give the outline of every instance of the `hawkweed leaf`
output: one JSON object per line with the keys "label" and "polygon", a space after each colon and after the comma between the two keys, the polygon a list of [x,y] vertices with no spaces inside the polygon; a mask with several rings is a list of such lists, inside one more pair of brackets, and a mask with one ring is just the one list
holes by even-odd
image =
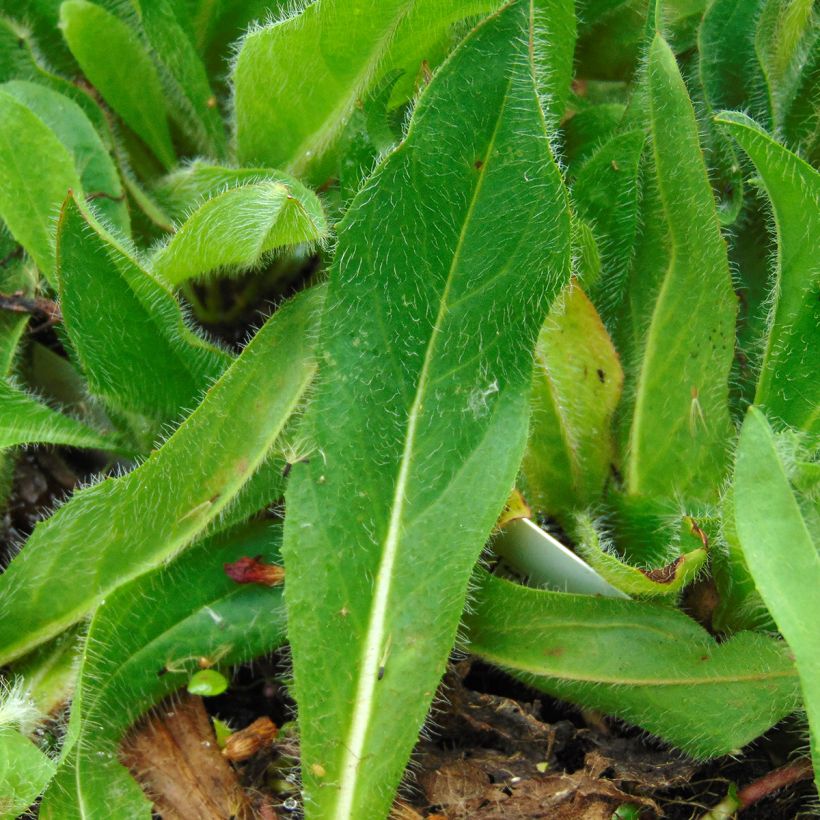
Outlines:
{"label": "hawkweed leaf", "polygon": [[314,193],[297,182],[288,184],[275,180],[267,180],[231,188],[205,201],[179,228],[169,241],[157,251],[152,260],[153,271],[174,285],[217,269],[246,269],[258,264],[275,249],[304,242],[315,242],[327,237],[328,227],[322,206]]}
{"label": "hawkweed leaf", "polygon": [[313,375],[313,324],[324,293],[312,289],[277,311],[209,391],[203,401],[167,441],[133,472],[119,478],[110,478],[78,492],[51,517],[40,523],[0,579],[0,663],[15,659],[81,619],[117,587],[154,568],[184,548],[228,506],[266,457],[300,400]]}
{"label": "hawkweed leaf", "polygon": [[787,467],[778,451],[773,433],[761,409],[750,407],[743,425],[737,450],[733,486],[737,534],[746,563],[762,598],[793,653],[800,676],[803,699],[809,722],[812,754],[816,783],[820,784],[820,655],[817,648],[816,624],[820,621],[820,607],[817,596],[820,579],[819,545],[814,539],[788,478]]}
{"label": "hawkweed leaf", "polygon": [[573,510],[598,502],[609,472],[613,453],[611,423],[613,414],[620,397],[623,375],[617,354],[596,310],[579,285],[571,284],[554,303],[540,333],[536,348],[531,405],[532,409],[528,445],[522,465],[523,486],[528,502],[547,514],[566,520]]}
{"label": "hawkweed leaf", "polygon": [[74,158],[75,167],[87,200],[93,201],[95,211],[108,223],[127,235],[130,231],[128,211],[125,202],[125,192],[115,165],[95,128],[78,104],[64,95],[38,83],[22,81],[13,81],[2,85],[0,89],[13,96],[41,119],[57,136]]}
{"label": "hawkweed leaf", "polygon": [[223,565],[251,555],[267,563],[277,563],[281,529],[258,523],[203,540],[166,568],[158,569],[119,588],[97,609],[90,625],[78,669],[78,684],[59,768],[41,806],[40,817],[65,820],[113,817],[151,818],[151,805],[125,768],[117,761],[117,744],[130,725],[160,699],[184,686],[192,674],[201,668],[200,658],[220,667],[240,663],[279,647],[285,640],[285,620],[281,589],[251,584],[238,584],[226,575]]}
{"label": "hawkweed leaf", "polygon": [[792,426],[820,434],[820,384],[814,371],[820,342],[820,307],[816,296],[820,281],[820,257],[814,238],[820,235],[820,174],[806,162],[763,132],[755,122],[741,113],[723,112],[716,118],[737,141],[755,165],[772,205],[777,245],[775,273],[770,320],[755,398],[755,402],[769,414]]}
{"label": "hawkweed leaf", "polygon": [[106,450],[118,450],[122,447],[118,442],[90,428],[81,422],[50,408],[35,397],[4,379],[0,378],[0,449],[19,445],[48,443],[75,447],[94,448]]}
{"label": "hawkweed leaf", "polygon": [[630,399],[624,418],[629,431],[623,442],[625,453],[624,473],[626,493],[633,495],[715,498],[727,461],[726,445],[732,431],[728,408],[728,381],[733,355],[736,302],[729,273],[726,246],[720,232],[715,203],[700,148],[694,112],[672,51],[657,32],[649,48],[646,83],[651,152],[643,201],[644,230],[630,278],[626,300],[628,318],[618,338],[627,336],[625,368],[632,375],[625,390]]}
{"label": "hawkweed leaf", "polygon": [[794,710],[800,698],[795,667],[784,644],[760,633],[744,632],[719,645],[704,628],[676,609],[649,603],[530,589],[482,572],[472,614],[465,616],[469,650],[489,662],[505,668],[543,692],[619,717],[656,735],[696,757],[704,758],[734,753]]}
{"label": "hawkweed leaf", "polygon": [[552,160],[530,60],[530,5],[518,1],[478,27],[441,68],[419,101],[405,141],[383,161],[357,196],[342,223],[323,322],[323,368],[304,425],[320,456],[293,467],[288,492],[283,554],[288,575],[286,599],[294,665],[306,806],[309,818],[385,817],[452,647],[472,568],[512,487],[525,442],[532,352],[549,304],[569,276],[569,215],[559,172]]}
{"label": "hawkweed leaf", "polygon": [[[203,340],[186,326],[179,306],[169,289],[141,267],[133,252],[112,236],[73,198],[66,200],[57,228],[58,272],[63,320],[75,355],[93,393],[102,397],[113,411],[125,416],[150,445],[163,424],[174,422],[194,407],[204,392],[232,361],[229,355]],[[116,317],[129,317],[129,332],[125,335]]]}
{"label": "hawkweed leaf", "polygon": [[[395,69],[407,73],[410,81],[400,84],[405,100],[412,94],[419,69],[454,22],[498,5],[489,0],[461,0],[457,2],[389,0],[368,6],[333,0],[309,5],[292,16],[251,31],[242,42],[234,69],[237,156],[245,164],[270,164],[320,185],[334,168],[333,153],[355,105],[383,75]],[[301,66],[298,72],[291,71],[294,60]]]}
{"label": "hawkweed leaf", "polygon": [[572,188],[572,196],[579,216],[589,222],[597,241],[601,256],[602,274],[598,281],[588,289],[590,297],[606,322],[613,323],[623,297],[637,232],[640,197],[639,164],[645,141],[645,134],[638,130],[633,130],[615,136],[603,143],[580,168]]}
{"label": "hawkweed leaf", "polygon": [[802,71],[811,61],[810,56],[816,47],[820,36],[820,22],[813,0],[764,0],[758,15],[754,43],[759,65],[765,79],[765,89],[775,134],[780,131],[799,90]]}
{"label": "hawkweed leaf", "polygon": [[159,74],[170,103],[168,113],[193,143],[198,151],[216,158],[224,157],[228,148],[225,130],[214,94],[211,88],[206,70],[193,41],[193,34],[185,7],[170,0],[140,0],[138,7],[141,26],[152,49],[152,56],[159,69]]}
{"label": "hawkweed leaf", "polygon": [[576,515],[572,529],[576,552],[608,582],[631,597],[674,597],[703,571],[709,554],[702,541],[700,545],[680,554],[665,565],[651,569],[635,567],[619,556],[599,531],[593,518],[586,512]]}
{"label": "hawkweed leaf", "polygon": [[22,683],[27,694],[41,716],[54,715],[67,706],[75,689],[77,674],[77,665],[87,624],[80,624],[67,630],[48,642],[40,646],[14,665],[14,677]]}
{"label": "hawkweed leaf", "polygon": [[707,101],[714,110],[752,106],[758,116],[769,117],[768,100],[764,92],[764,78],[755,54],[755,30],[761,7],[759,3],[750,3],[743,0],[714,0],[706,10],[698,34],[699,57],[698,66],[701,83]]}
{"label": "hawkweed leaf", "polygon": [[0,216],[13,236],[27,251],[53,287],[56,283],[54,276],[55,257],[53,227],[61,203],[70,189],[81,190],[81,184],[72,155],[51,128],[24,104],[7,92],[0,90]]}
{"label": "hawkweed leaf", "polygon": [[265,168],[234,168],[214,164],[205,160],[194,160],[163,177],[154,187],[154,194],[165,211],[177,222],[183,222],[196,210],[213,197],[238,187],[266,182],[275,182],[300,190],[309,190],[301,186],[295,177],[278,170]]}
{"label": "hawkweed leaf", "polygon": [[8,726],[0,725],[0,819],[5,820],[13,820],[25,815],[38,796],[54,774],[55,763],[27,737],[16,729]]}
{"label": "hawkweed leaf", "polygon": [[60,7],[60,26],[69,48],[88,79],[129,128],[145,142],[166,169],[175,164],[176,156],[171,139],[163,90],[157,71],[145,47],[135,32],[123,21],[102,7],[86,0],[65,0]]}
{"label": "hawkweed leaf", "polygon": [[[82,89],[62,76],[55,73],[43,63],[42,51],[37,47],[42,44],[39,39],[36,44],[32,39],[29,29],[13,20],[0,17],[0,79],[4,82],[11,80],[21,80],[39,83],[73,100],[80,107],[91,122],[107,149],[113,148],[113,137],[105,114],[96,100]],[[55,31],[62,45],[62,35]],[[76,66],[72,66],[72,73],[76,70]]]}

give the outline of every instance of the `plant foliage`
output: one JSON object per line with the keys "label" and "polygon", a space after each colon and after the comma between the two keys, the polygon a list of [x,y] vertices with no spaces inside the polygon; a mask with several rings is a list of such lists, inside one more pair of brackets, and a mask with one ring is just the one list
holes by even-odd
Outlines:
{"label": "plant foliage", "polygon": [[[818,619],[820,265],[820,21],[809,0],[587,0],[419,0],[210,3],[0,0],[0,491],[12,499],[20,449],[49,447],[93,469],[15,545],[6,545],[0,592],[0,817],[15,817],[37,801],[43,818],[151,817],[151,802],[115,755],[131,724],[205,664],[211,677],[289,643],[301,758],[300,798],[307,819],[387,818],[453,649],[469,651],[542,692],[624,720],[699,759],[734,753],[795,711],[806,714],[815,771],[820,770],[820,653],[812,630]],[[528,515],[554,532],[622,597],[580,595],[505,574],[492,546],[514,515]],[[285,588],[236,583],[222,567],[251,557],[284,564]],[[71,701],[66,732],[47,750],[37,724]],[[529,503],[499,518],[514,489]],[[716,600],[692,607],[708,587]]]}

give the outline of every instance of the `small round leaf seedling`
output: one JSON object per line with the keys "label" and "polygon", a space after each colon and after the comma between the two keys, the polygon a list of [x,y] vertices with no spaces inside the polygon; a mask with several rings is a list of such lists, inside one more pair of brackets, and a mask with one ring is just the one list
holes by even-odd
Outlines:
{"label": "small round leaf seedling", "polygon": [[220,695],[228,689],[228,682],[224,675],[217,671],[212,669],[204,669],[194,674],[191,678],[188,684],[187,689],[190,694],[208,697]]}

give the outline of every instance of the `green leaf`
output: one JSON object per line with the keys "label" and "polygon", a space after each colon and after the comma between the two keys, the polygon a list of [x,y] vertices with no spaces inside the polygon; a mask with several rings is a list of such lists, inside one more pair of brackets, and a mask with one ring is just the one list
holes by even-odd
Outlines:
{"label": "green leaf", "polygon": [[162,85],[153,62],[139,38],[128,25],[103,8],[85,0],[67,0],[60,6],[60,26],[70,49],[88,79],[123,120],[149,147],[164,167],[168,168],[176,163],[176,155],[171,140]]}
{"label": "green leaf", "polygon": [[107,450],[117,450],[121,448],[117,442],[95,431],[84,424],[43,404],[30,394],[12,384],[6,379],[0,378],[0,449],[21,445],[46,443]]}
{"label": "green leaf", "polygon": [[728,409],[728,379],[733,357],[736,303],[728,268],[726,246],[720,232],[714,200],[699,145],[695,116],[671,49],[656,32],[649,51],[647,77],[648,112],[653,160],[644,189],[644,232],[630,278],[627,299],[629,318],[621,337],[625,336],[626,371],[633,376],[624,391],[632,398],[625,444],[625,490],[633,495],[716,498],[726,463],[726,444],[732,432]]}
{"label": "green leaf", "polygon": [[649,569],[633,566],[620,558],[599,531],[589,514],[579,514],[574,521],[575,548],[578,554],[609,583],[631,596],[656,597],[677,595],[682,589],[696,578],[706,564],[708,554],[704,545],[680,554],[665,566]]}
{"label": "green leaf", "polygon": [[5,820],[15,820],[26,813],[53,775],[56,764],[49,758],[28,738],[14,729],[0,725],[0,819]]}
{"label": "green leaf", "polygon": [[[168,288],[143,269],[130,251],[105,231],[91,215],[71,197],[64,206],[58,226],[58,275],[64,324],[77,358],[93,392],[104,398],[112,409],[133,421],[133,426],[150,443],[163,424],[176,421],[183,412],[193,407],[207,388],[224,370],[230,362],[230,356],[197,336],[185,325],[179,305]],[[122,322],[127,318],[127,332],[123,332]]]}
{"label": "green leaf", "polygon": [[820,260],[815,243],[806,239],[820,235],[820,174],[800,158],[776,142],[747,117],[741,113],[722,112],[717,118],[729,131],[755,164],[772,205],[777,241],[777,258],[772,295],[771,320],[755,400],[765,411],[790,425],[820,434],[820,386],[815,373],[816,355],[820,345],[820,309],[817,298],[817,290],[820,283]]}
{"label": "green leaf", "polygon": [[154,194],[164,210],[177,222],[184,222],[193,211],[199,208],[210,199],[235,188],[266,182],[277,182],[288,187],[306,190],[293,176],[274,169],[262,168],[234,168],[216,165],[204,160],[194,160],[162,178],[155,186]]}
{"label": "green leaf", "polygon": [[81,190],[81,182],[72,156],[56,135],[36,114],[10,94],[0,90],[0,216],[16,240],[23,246],[52,285],[56,285],[54,277],[55,256],[53,234],[53,225],[61,203],[70,189]]}
{"label": "green leaf", "polygon": [[744,632],[719,645],[702,627],[677,610],[650,603],[537,590],[523,587],[481,572],[479,590],[465,619],[470,651],[489,662],[505,668],[543,692],[619,717],[700,758],[732,754],[767,730],[796,707],[799,697],[795,668],[785,645],[764,635]]}
{"label": "green leaf", "polygon": [[303,778],[309,817],[385,817],[454,641],[472,567],[512,487],[525,442],[533,347],[550,302],[569,276],[569,214],[560,175],[552,159],[528,55],[530,8],[518,1],[476,29],[441,69],[420,99],[405,141],[378,167],[354,201],[341,227],[324,320],[324,367],[304,424],[321,457],[294,466],[289,486],[283,554],[288,575],[286,597],[299,712]]}
{"label": "green leaf", "polygon": [[196,671],[190,679],[187,685],[187,691],[191,694],[205,697],[216,696],[224,693],[228,689],[229,683],[225,676],[216,670],[210,669]]}
{"label": "green leaf", "polygon": [[97,610],[90,626],[79,668],[79,681],[58,773],[41,804],[40,817],[64,820],[119,817],[151,818],[150,804],[125,768],[117,760],[117,743],[131,724],[160,699],[184,686],[202,658],[230,666],[253,658],[280,646],[285,640],[285,620],[281,589],[237,584],[226,576],[223,565],[245,556],[262,555],[265,561],[277,561],[281,530],[263,522],[202,541],[168,567],[158,569],[118,589]]}
{"label": "green leaf", "polygon": [[0,578],[0,664],[13,660],[78,621],[117,587],[160,564],[189,544],[226,508],[263,461],[299,402],[314,373],[313,344],[315,316],[323,298],[322,290],[310,290],[274,314],[176,432],[136,470],[120,478],[110,478],[78,492],[50,518],[38,524],[28,541]]}
{"label": "green leaf", "polygon": [[[572,117],[562,124],[565,156],[570,174],[574,177],[577,171],[604,142],[615,134],[621,122],[625,109],[624,104],[619,102],[608,102],[586,106],[574,113]],[[573,104],[585,104],[586,101],[575,98]]]}
{"label": "green leaf", "polygon": [[[54,73],[42,63],[42,51],[37,47],[43,43],[39,38],[37,44],[32,40],[29,30],[22,25],[10,20],[0,17],[0,81],[4,82],[16,79],[37,82],[71,99],[78,104],[95,128],[107,148],[113,147],[113,140],[106,116],[94,98],[83,89],[61,76]],[[62,36],[54,24],[53,30],[60,43],[64,46]],[[72,60],[71,74],[77,69]],[[0,0],[1,8],[4,0]],[[56,8],[54,15],[56,24]]]}
{"label": "green leaf", "polygon": [[572,283],[553,305],[540,333],[536,349],[531,405],[532,413],[528,445],[522,465],[524,480],[523,486],[528,502],[548,514],[565,521],[573,510],[585,507],[599,499],[609,473],[613,450],[611,423],[613,413],[620,398],[623,376],[617,354],[595,309],[580,287]]}
{"label": "green leaf", "polygon": [[542,99],[542,104],[548,124],[552,128],[558,127],[565,111],[570,92],[573,75],[573,64],[576,41],[576,17],[574,0],[532,0],[532,24],[539,36],[538,46],[534,53],[536,87]]}
{"label": "green leaf", "polygon": [[129,217],[125,201],[125,193],[116,168],[100,137],[83,111],[75,102],[58,92],[36,83],[21,81],[13,81],[2,85],[0,89],[14,97],[42,120],[57,136],[74,158],[75,166],[87,199],[93,200],[95,209],[104,219],[127,235],[130,231]]}
{"label": "green leaf", "polygon": [[632,259],[637,230],[640,197],[639,164],[646,137],[642,131],[630,131],[613,137],[601,145],[580,168],[571,192],[579,215],[590,223],[601,251],[602,277],[589,291],[590,297],[606,322],[613,323],[624,294],[626,279]]}
{"label": "green leaf", "polygon": [[804,703],[809,721],[815,780],[820,787],[820,651],[818,647],[816,626],[820,621],[820,605],[817,594],[820,583],[820,544],[815,543],[789,481],[786,468],[777,450],[773,433],[760,409],[751,406],[742,427],[736,458],[734,481],[734,502],[737,532],[746,563],[760,594],[792,651],[799,671]]}
{"label": "green leaf", "polygon": [[800,73],[798,85],[792,104],[784,117],[782,128],[784,141],[790,145],[814,167],[820,166],[820,43],[816,40]]}
{"label": "green leaf", "polygon": [[700,78],[706,98],[713,110],[753,107],[758,116],[769,118],[764,91],[764,79],[756,60],[754,45],[756,23],[760,13],[760,3],[745,0],[713,0],[705,13],[698,35]]}
{"label": "green leaf", "polygon": [[[27,264],[23,250],[11,236],[0,221],[0,293],[8,294],[19,293],[27,297],[33,296],[37,276],[31,265]],[[30,317],[26,314],[16,313],[12,311],[0,310],[0,377],[8,375],[13,366],[19,342]]]}
{"label": "green leaf", "polygon": [[755,37],[755,49],[760,67],[765,78],[765,85],[775,133],[779,133],[790,109],[794,103],[800,84],[802,70],[807,64],[820,36],[820,24],[813,0],[764,0],[758,19]]}
{"label": "green leaf", "polygon": [[55,70],[71,76],[77,72],[77,66],[65,44],[58,27],[59,0],[26,0],[25,4],[16,0],[0,0],[0,13],[11,18],[14,26],[20,29],[25,29],[24,38],[31,43],[32,37],[37,44],[37,51]]}
{"label": "green leaf", "polygon": [[259,264],[275,249],[289,245],[322,240],[327,236],[328,228],[322,205],[314,193],[297,182],[286,184],[274,178],[231,188],[210,198],[193,213],[166,244],[155,253],[152,264],[154,272],[173,284],[219,269],[246,269]]}
{"label": "green leaf", "polygon": [[[354,107],[384,75],[394,70],[404,71],[411,80],[400,85],[404,97],[394,98],[395,105],[409,98],[419,69],[454,22],[498,5],[491,0],[417,0],[385,0],[376,4],[349,3],[342,0],[326,0],[311,4],[291,16],[252,31],[243,39],[234,68],[237,155],[242,164],[270,164],[320,185],[334,169],[333,153]],[[292,71],[293,64],[299,64],[299,71]]]}
{"label": "green leaf", "polygon": [[142,27],[152,48],[152,55],[159,67],[169,101],[169,115],[193,141],[198,151],[214,157],[222,157],[226,154],[227,144],[225,130],[214,94],[211,89],[205,67],[196,50],[184,11],[178,2],[170,0],[140,0],[138,7]]}
{"label": "green leaf", "polygon": [[67,706],[75,689],[79,656],[80,657],[86,624],[82,624],[69,629],[38,648],[14,665],[14,676],[20,681],[31,701],[40,714],[46,716],[55,715]]}

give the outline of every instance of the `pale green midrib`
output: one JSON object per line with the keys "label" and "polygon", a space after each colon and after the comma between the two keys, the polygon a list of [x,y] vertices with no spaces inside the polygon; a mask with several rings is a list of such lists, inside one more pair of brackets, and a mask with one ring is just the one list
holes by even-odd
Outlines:
{"label": "pale green midrib", "polygon": [[796,668],[786,670],[741,674],[722,674],[697,677],[657,678],[631,678],[624,676],[612,676],[560,673],[547,670],[534,663],[512,661],[508,655],[495,653],[484,649],[479,646],[472,646],[475,654],[498,666],[544,678],[551,678],[561,681],[609,685],[654,687],[679,686],[707,686],[721,684],[743,683],[785,678],[798,678],[798,672]]}
{"label": "pale green midrib", "polygon": [[402,21],[409,13],[408,3],[404,3],[393,19],[392,24],[377,42],[363,63],[361,70],[352,78],[340,101],[325,118],[320,128],[312,130],[298,145],[285,166],[288,172],[300,177],[312,162],[319,157],[321,151],[332,144],[344,128],[344,114],[354,106],[359,92],[382,60]]}
{"label": "pale green midrib", "polygon": [[373,604],[361,655],[359,679],[347,742],[343,744],[341,783],[338,789],[334,816],[342,820],[351,818],[359,783],[357,774],[370,722],[379,661],[385,640],[384,629],[388,603],[393,583],[393,571],[400,539],[406,489],[415,442],[416,427],[426,391],[433,354],[443,321],[448,309],[447,301],[462,250],[479,196],[486,178],[490,155],[494,147],[507,105],[513,77],[510,77],[481,168],[459,235],[448,272],[437,316],[431,331],[414,399],[408,417],[409,421],[391,509],[390,520],[375,578]]}

